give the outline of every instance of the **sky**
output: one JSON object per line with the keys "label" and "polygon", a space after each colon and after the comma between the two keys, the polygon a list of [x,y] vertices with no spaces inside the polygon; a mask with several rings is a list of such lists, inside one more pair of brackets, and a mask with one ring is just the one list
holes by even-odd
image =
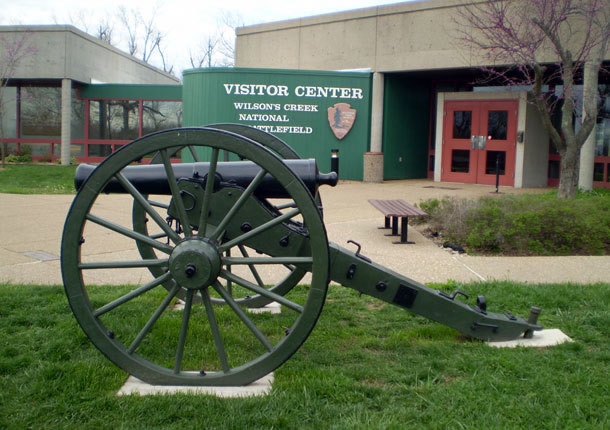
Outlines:
{"label": "sky", "polygon": [[[230,15],[246,25],[250,25],[382,5],[400,3],[405,1],[379,0],[225,0],[220,1],[194,0],[173,1],[167,0],[36,0],[0,0],[0,25],[15,25],[72,24],[86,31],[85,25],[91,31],[107,17],[111,17],[116,14],[120,6],[139,11],[145,20],[150,20],[153,10],[156,10],[155,25],[165,36],[163,44],[167,63],[174,65],[174,73],[180,77],[182,70],[191,67],[189,59],[191,55],[197,57],[209,36],[216,34],[222,27],[222,16]],[[125,51],[126,36],[121,34],[115,29],[113,36],[114,44]],[[161,66],[159,58],[150,60],[154,65]]]}

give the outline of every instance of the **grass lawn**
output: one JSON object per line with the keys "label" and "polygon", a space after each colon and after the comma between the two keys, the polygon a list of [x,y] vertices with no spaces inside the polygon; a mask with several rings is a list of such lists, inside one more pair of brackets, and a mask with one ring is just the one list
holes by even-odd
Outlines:
{"label": "grass lawn", "polygon": [[23,194],[75,194],[74,181],[74,177],[76,166],[42,165],[29,164],[17,165],[13,165],[7,164],[4,170],[0,168],[0,193]]}
{"label": "grass lawn", "polygon": [[[71,314],[61,286],[0,285],[0,384],[0,428],[150,428],[154,427],[242,429],[247,428],[604,428],[610,427],[610,284],[584,285],[522,285],[506,282],[459,285],[460,289],[473,296],[486,294],[489,309],[526,316],[532,303],[544,309],[539,321],[548,328],[559,328],[576,341],[547,349],[497,349],[463,337],[455,331],[399,309],[341,287],[330,287],[327,303],[313,333],[297,353],[276,371],[272,394],[263,398],[221,399],[209,396],[184,395],[117,398],[115,394],[128,376],[104,358],[87,339]],[[458,285],[442,285],[449,292]]]}

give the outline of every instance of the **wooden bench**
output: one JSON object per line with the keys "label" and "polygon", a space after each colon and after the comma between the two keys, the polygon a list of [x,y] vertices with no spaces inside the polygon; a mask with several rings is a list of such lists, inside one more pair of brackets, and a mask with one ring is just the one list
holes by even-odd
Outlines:
{"label": "wooden bench", "polygon": [[[400,241],[392,243],[400,244],[413,243],[407,241],[408,227],[408,217],[417,217],[428,216],[427,213],[411,205],[403,200],[386,200],[368,199],[369,203],[384,214],[385,218],[385,222],[384,227],[379,227],[382,229],[391,229],[392,231],[391,236],[398,236],[398,218],[401,218],[401,226]],[[390,217],[392,220],[392,224],[390,228]]]}

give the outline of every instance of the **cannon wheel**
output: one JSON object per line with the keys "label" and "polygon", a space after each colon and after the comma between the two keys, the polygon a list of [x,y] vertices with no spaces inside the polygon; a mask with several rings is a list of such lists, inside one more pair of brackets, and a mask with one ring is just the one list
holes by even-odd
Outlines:
{"label": "cannon wheel", "polygon": [[[273,135],[256,128],[239,124],[223,123],[206,126],[206,128],[211,128],[228,131],[250,139],[271,150],[283,159],[299,159],[300,157],[288,144]],[[284,295],[297,285],[304,277],[306,270],[301,267],[292,267],[282,280],[268,287],[268,290],[280,295]],[[237,303],[252,308],[262,308],[273,301],[269,298],[258,294],[248,294],[241,297],[234,297]],[[133,222],[134,230],[147,234],[147,216],[142,206],[134,202],[133,209]],[[142,258],[147,259],[156,258],[153,248],[145,243],[137,243]],[[158,164],[163,163],[160,154],[156,153],[152,158],[149,164]],[[153,276],[157,277],[162,274],[161,269],[157,267],[150,267]],[[217,297],[210,297],[213,304],[225,304],[224,299]],[[322,207],[320,196],[318,192],[315,198],[318,208]],[[191,156],[198,162],[200,158],[195,151],[190,151]],[[184,300],[186,291],[182,291],[177,294],[180,299]],[[172,157],[185,148],[177,147]],[[194,300],[199,303],[200,299],[198,295]],[[166,288],[171,289],[171,284],[166,284]]]}
{"label": "cannon wheel", "polygon": [[[84,331],[99,350],[123,370],[151,384],[174,385],[245,385],[276,369],[294,353],[306,339],[316,323],[325,299],[329,276],[329,252],[325,229],[317,206],[303,183],[275,154],[250,139],[226,131],[204,128],[193,128],[160,132],[135,141],[112,154],[94,171],[80,189],[69,211],[63,233],[61,264],[66,293],[74,315]],[[283,297],[246,282],[242,285],[278,302],[287,310],[277,315],[245,313],[218,280],[229,277],[236,283],[242,282],[227,271],[224,251],[240,245],[245,236],[264,235],[266,230],[252,231],[223,243],[221,231],[192,231],[183,204],[177,204],[186,231],[179,234],[171,230],[145,197],[132,187],[121,173],[122,169],[151,152],[160,151],[174,201],[182,202],[169,158],[174,148],[201,147],[211,150],[213,163],[217,161],[220,149],[230,151],[260,166],[261,172],[243,193],[250,196],[266,172],[283,185],[297,208],[271,221],[275,226],[295,216],[301,217],[307,232],[306,250],[299,250],[299,255],[252,257],[258,262],[265,257],[267,265],[306,264],[312,273],[311,285],[295,288]],[[160,229],[165,229],[171,240],[168,244],[125,226],[125,221],[116,221],[110,217],[128,213],[115,206],[118,196],[105,196],[102,189],[111,178],[117,178],[129,192],[129,199],[118,199],[132,207],[132,199],[143,205]],[[105,247],[113,234],[129,244],[133,255],[140,255],[135,243],[146,242],[165,258],[99,261],[87,261],[89,246]],[[147,282],[118,288],[99,286],[88,280],[97,269],[111,274],[151,266],[162,267],[163,274]],[[174,297],[182,290],[186,290],[184,311],[166,312]],[[214,307],[209,299],[211,290],[221,296],[229,306]],[[244,208],[240,199],[225,216],[227,222]],[[248,264],[253,260],[245,257],[232,257],[231,264]],[[102,201],[105,197],[114,198],[111,211]],[[214,180],[204,186],[212,193]],[[201,296],[201,304],[193,303],[194,296]],[[188,270],[194,266],[196,275],[190,277]],[[173,284],[171,291],[159,286]]]}

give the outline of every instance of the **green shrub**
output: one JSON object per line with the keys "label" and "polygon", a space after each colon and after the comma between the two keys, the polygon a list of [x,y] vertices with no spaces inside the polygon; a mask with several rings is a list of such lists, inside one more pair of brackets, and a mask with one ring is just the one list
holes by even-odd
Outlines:
{"label": "green shrub", "polygon": [[9,155],[5,158],[6,162],[13,163],[31,163],[33,160],[30,154],[26,154],[22,155]]}
{"label": "green shrub", "polygon": [[31,163],[33,160],[31,155],[32,151],[31,147],[23,145],[18,149],[11,154],[5,157],[5,161],[11,163]]}
{"label": "green shrub", "polygon": [[[427,200],[419,203],[419,207],[424,211],[430,215],[437,212],[440,206],[441,202],[437,199],[429,199]],[[416,218],[419,219],[421,218]]]}
{"label": "green shrub", "polygon": [[[70,159],[70,163],[71,165],[75,165],[78,164],[76,157],[72,156]],[[61,164],[61,158],[57,158],[56,162],[57,164]]]}
{"label": "green shrub", "polygon": [[484,197],[477,200],[456,199],[430,200],[421,203],[421,207],[430,214],[429,229],[442,235],[443,239],[459,244],[476,253],[520,255],[601,255],[608,254],[610,250],[610,193],[602,192],[580,194],[576,199],[559,200],[550,194],[491,197]]}
{"label": "green shrub", "polygon": [[42,156],[38,159],[38,162],[43,163],[49,163],[53,161],[52,155],[50,153]]}
{"label": "green shrub", "polygon": [[31,155],[32,153],[32,147],[24,144],[19,147],[21,148],[17,150],[14,155],[22,156],[23,155]]}

